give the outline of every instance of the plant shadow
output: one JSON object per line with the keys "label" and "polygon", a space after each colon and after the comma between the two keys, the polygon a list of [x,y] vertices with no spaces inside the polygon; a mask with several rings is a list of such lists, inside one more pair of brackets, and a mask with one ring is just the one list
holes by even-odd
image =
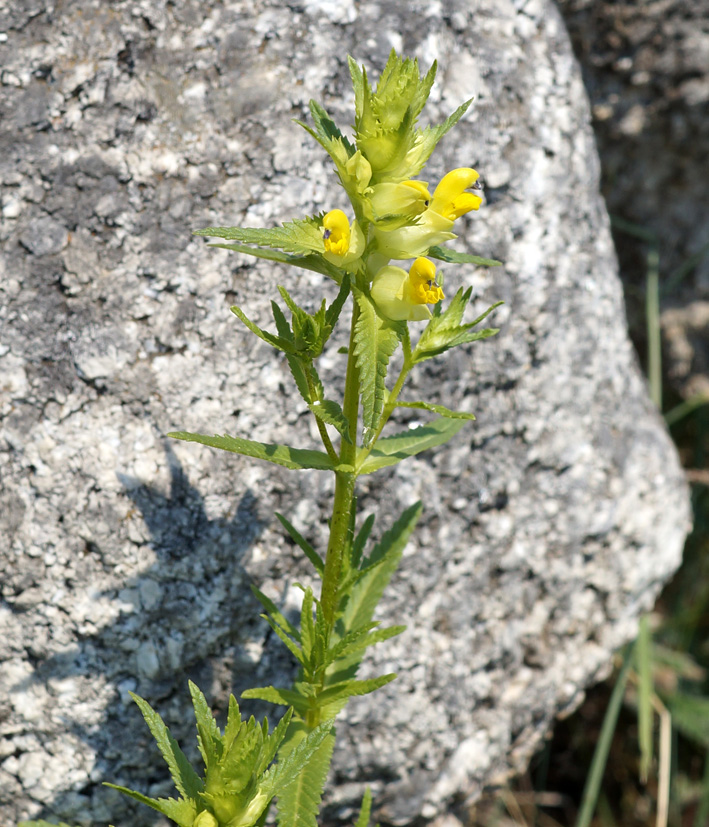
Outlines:
{"label": "plant shadow", "polygon": [[119,590],[97,591],[94,597],[113,607],[112,619],[100,627],[78,628],[74,643],[63,652],[40,662],[30,676],[13,687],[13,693],[74,694],[71,718],[58,709],[50,724],[40,728],[53,733],[62,728],[79,764],[84,753],[91,756],[90,781],[66,775],[66,791],[45,801],[36,818],[92,825],[130,823],[132,827],[151,827],[166,823],[161,815],[100,784],[104,779],[156,797],[174,796],[175,792],[157,747],[129,693],[136,692],[157,709],[192,763],[201,768],[187,681],[192,679],[209,697],[215,687],[232,686],[241,672],[270,672],[269,666],[260,663],[261,640],[268,639],[268,626],[259,619],[259,605],[250,588],[250,578],[241,562],[266,525],[258,516],[258,499],[247,488],[230,518],[209,519],[204,498],[191,483],[169,444],[165,446],[171,479],[168,495],[127,475],[117,476],[141,517],[149,535],[136,546],[136,555],[150,546],[153,562],[138,575],[127,578]]}

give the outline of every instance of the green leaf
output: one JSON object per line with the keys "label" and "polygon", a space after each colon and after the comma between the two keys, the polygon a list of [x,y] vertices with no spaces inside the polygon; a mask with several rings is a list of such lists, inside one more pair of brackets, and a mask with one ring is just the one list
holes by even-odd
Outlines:
{"label": "green leaf", "polygon": [[[263,774],[271,762],[275,757],[278,750],[285,737],[292,718],[293,708],[288,709],[270,735],[265,738],[263,749],[258,763],[253,773],[258,776]],[[264,724],[267,729],[267,721],[264,719]]]}
{"label": "green leaf", "polygon": [[324,248],[320,217],[314,217],[306,219],[295,220],[274,228],[209,227],[204,229],[193,231],[194,235],[219,238],[256,246],[282,250],[288,253],[294,253],[300,255],[307,255],[311,253],[322,253]]}
{"label": "green leaf", "polygon": [[365,520],[354,540],[352,548],[351,568],[355,569],[359,566],[364,548],[371,532],[375,519],[375,514],[370,514]]}
{"label": "green leaf", "polygon": [[[318,736],[325,730],[325,736],[304,765],[285,787],[278,791],[278,814],[277,819],[278,827],[317,827],[317,820],[323,790],[328,773],[335,741],[335,734],[330,722],[317,728]],[[283,758],[279,757],[285,766],[290,758],[295,755],[306,739],[297,742]]]}
{"label": "green leaf", "polygon": [[203,783],[192,767],[160,716],[152,708],[146,701],[133,693],[129,693],[138,706],[168,766],[170,774],[177,789],[184,798],[196,799],[203,790]]}
{"label": "green leaf", "polygon": [[355,827],[368,827],[371,813],[372,798],[371,789],[367,787],[363,795],[362,802],[359,814],[354,826]]}
{"label": "green leaf", "polygon": [[251,590],[264,607],[267,612],[280,627],[287,633],[297,640],[299,639],[299,634],[296,628],[279,610],[274,602],[264,594],[253,584]]}
{"label": "green leaf", "polygon": [[244,324],[250,331],[273,347],[288,354],[294,354],[296,350],[293,342],[279,336],[275,336],[267,331],[263,330],[250,320],[248,318],[238,306],[232,306],[230,309]]}
{"label": "green leaf", "polygon": [[435,314],[422,333],[412,355],[412,360],[415,364],[438,355],[455,346],[486,338],[496,334],[499,329],[489,329],[473,332],[474,328],[503,302],[496,302],[471,323],[461,325],[460,322],[471,295],[472,287],[464,291],[460,288],[444,313]]}
{"label": "green leaf", "polygon": [[320,576],[324,574],[324,562],[320,556],[311,545],[302,536],[288,520],[276,511],[275,515],[288,533],[291,538],[301,549],[307,558],[313,565]]}
{"label": "green leaf", "polygon": [[152,799],[140,793],[118,785],[104,782],[104,785],[123,793],[137,801],[146,805],[168,817],[181,827],[191,827],[197,814],[197,807],[195,802],[183,799]]}
{"label": "green leaf", "polygon": [[213,715],[204,695],[193,682],[189,681],[188,683],[194,709],[198,734],[198,746],[204,762],[205,769],[209,770],[220,753],[221,743],[221,734]]}
{"label": "green leaf", "polygon": [[63,822],[58,823],[50,822],[43,820],[35,820],[31,821],[23,821],[18,824],[18,827],[69,827],[71,826]]}
{"label": "green leaf", "polygon": [[335,464],[326,453],[317,450],[299,449],[284,445],[262,443],[226,435],[220,436],[211,436],[180,431],[168,433],[168,437],[197,443],[273,463],[291,469],[300,469],[309,468],[319,470],[336,470]]}
{"label": "green leaf", "polygon": [[667,700],[667,705],[671,713],[673,726],[689,739],[704,746],[709,748],[709,697],[689,694],[682,692],[674,692]]}
{"label": "green leaf", "polygon": [[305,738],[299,740],[293,746],[293,743],[286,745],[279,755],[279,762],[272,769],[274,788],[279,791],[284,790],[295,781],[312,757],[329,737],[334,737],[333,721],[329,720],[317,726],[306,734]]}
{"label": "green leaf", "polygon": [[365,456],[363,461],[358,460],[356,473],[360,475],[368,474],[381,468],[392,465],[426,450],[442,444],[453,438],[464,425],[467,420],[442,417],[417,428],[386,437],[378,439],[371,451],[367,457],[365,449],[360,449],[360,455]]}
{"label": "green leaf", "polygon": [[466,412],[459,412],[453,411],[440,404],[435,404],[418,401],[416,402],[405,402],[397,401],[397,407],[426,410],[430,412],[436,413],[446,418],[454,419],[475,420],[474,414]]}
{"label": "green leaf", "polygon": [[386,379],[388,363],[398,344],[399,338],[396,328],[384,321],[378,316],[370,299],[364,294],[358,291],[354,294],[361,310],[355,329],[354,340],[356,363],[360,376],[360,382],[364,428],[363,443],[367,447],[376,432],[386,396]]}
{"label": "green leaf", "polygon": [[241,697],[245,699],[255,699],[262,700],[279,705],[291,706],[301,715],[305,714],[310,707],[309,699],[304,696],[298,691],[270,686],[265,687],[257,687],[248,689],[242,692]]}
{"label": "green leaf", "polygon": [[284,644],[289,650],[300,664],[304,667],[306,666],[306,658],[300,648],[283,630],[278,623],[268,615],[263,615],[273,630]]}
{"label": "green leaf", "polygon": [[346,633],[360,628],[371,622],[376,608],[385,588],[397,567],[406,544],[422,512],[422,504],[418,502],[404,511],[397,521],[383,536],[362,565],[370,570],[355,582],[352,588],[342,611],[341,622]]}
{"label": "green leaf", "polygon": [[350,278],[348,274],[345,274],[336,297],[327,309],[326,316],[326,321],[331,330],[335,327],[343,307],[350,293]]}
{"label": "green leaf", "polygon": [[379,677],[363,680],[345,680],[327,687],[327,688],[318,695],[318,706],[322,707],[353,697],[369,694],[389,683],[396,678],[396,674],[391,673]]}
{"label": "green leaf", "polygon": [[501,266],[502,262],[497,260],[489,259],[474,255],[463,253],[436,245],[428,249],[428,257],[446,262],[459,264],[470,263],[480,266],[492,267],[497,266]]}
{"label": "green leaf", "polygon": [[328,651],[325,660],[325,666],[339,659],[349,658],[349,656],[362,652],[374,644],[385,641],[401,634],[406,629],[405,625],[392,626],[382,629],[376,629],[370,632],[368,630],[372,624],[367,624],[362,631],[356,630],[347,634]]}
{"label": "green leaf", "polygon": [[340,405],[334,400],[323,399],[323,400],[314,402],[308,405],[313,414],[324,423],[332,425],[340,434],[345,441],[351,444],[351,439],[349,427],[349,423],[344,414]]}
{"label": "green leaf", "polygon": [[300,634],[303,654],[305,662],[309,664],[312,653],[315,635],[315,627],[313,617],[313,606],[314,600],[312,588],[308,587],[304,593],[301,610]]}
{"label": "green leaf", "polygon": [[279,262],[319,273],[331,278],[339,284],[342,278],[342,271],[317,254],[302,256],[290,255],[278,250],[254,247],[239,243],[228,244],[224,243],[210,243],[208,247],[225,249],[267,260]]}

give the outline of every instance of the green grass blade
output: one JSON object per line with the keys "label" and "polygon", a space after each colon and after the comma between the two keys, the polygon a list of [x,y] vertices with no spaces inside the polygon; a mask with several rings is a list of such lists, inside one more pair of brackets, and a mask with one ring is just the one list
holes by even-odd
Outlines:
{"label": "green grass blade", "polygon": [[621,669],[617,677],[604,719],[601,731],[588,774],[580,808],[575,827],[589,827],[598,799],[601,784],[620,710],[632,660],[631,651],[626,651]]}
{"label": "green grass blade", "polygon": [[653,755],[653,738],[652,734],[653,720],[652,697],[653,692],[652,669],[652,646],[648,619],[645,614],[640,620],[639,632],[635,647],[635,656],[639,678],[638,691],[638,733],[640,752],[640,777],[642,782],[646,784],[651,764]]}
{"label": "green grass blade", "polygon": [[653,246],[648,253],[647,258],[646,301],[646,320],[648,344],[648,379],[651,398],[658,410],[662,411],[662,376],[659,295],[659,256],[657,248]]}

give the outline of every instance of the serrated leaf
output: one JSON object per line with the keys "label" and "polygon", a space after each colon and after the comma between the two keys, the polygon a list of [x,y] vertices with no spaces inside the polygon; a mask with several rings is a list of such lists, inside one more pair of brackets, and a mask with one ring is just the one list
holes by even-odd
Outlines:
{"label": "serrated leaf", "polygon": [[331,278],[339,284],[343,274],[338,268],[319,255],[313,254],[301,256],[291,255],[278,250],[266,248],[252,247],[239,243],[210,243],[208,247],[224,249],[271,261],[275,261],[319,273]]}
{"label": "serrated leaf", "polygon": [[405,402],[397,401],[397,407],[403,408],[420,409],[439,414],[442,417],[454,419],[461,419],[470,421],[475,420],[474,414],[467,412],[459,412],[453,411],[440,404],[433,404],[420,401],[412,402]]}
{"label": "serrated leaf", "polygon": [[307,255],[311,253],[322,253],[324,249],[321,223],[316,217],[291,221],[274,228],[210,227],[194,231],[194,235],[210,237],[216,237],[245,244],[281,250],[300,255]]}
{"label": "serrated leaf", "polygon": [[183,799],[153,799],[140,793],[118,785],[104,782],[104,785],[123,793],[137,801],[150,807],[176,822],[181,827],[191,827],[197,814],[197,807],[195,802]]}
{"label": "serrated leaf", "polygon": [[269,615],[263,615],[273,630],[295,658],[302,666],[306,666],[306,660],[304,654],[299,647],[283,630]]}
{"label": "serrated leaf", "polygon": [[305,591],[303,598],[301,609],[300,635],[303,654],[306,664],[310,663],[314,641],[315,631],[313,617],[313,604],[314,600],[312,588],[308,587]]}
{"label": "serrated leaf", "polygon": [[[328,773],[335,741],[334,731],[331,726],[320,744],[303,767],[292,780],[278,795],[278,812],[277,819],[278,827],[317,827],[317,819],[323,790]],[[284,759],[284,763],[299,749],[300,741]]]}
{"label": "serrated leaf", "polygon": [[308,710],[310,705],[308,699],[298,692],[294,690],[269,686],[263,687],[250,688],[241,693],[241,697],[245,699],[255,699],[267,701],[278,705],[291,706],[300,714],[304,714]]}
{"label": "serrated leaf", "polygon": [[280,625],[282,629],[298,641],[299,634],[296,628],[280,611],[274,602],[263,593],[253,584],[251,590],[264,607],[269,615]]}
{"label": "serrated leaf", "polygon": [[349,424],[344,414],[340,405],[334,400],[323,399],[312,403],[308,406],[314,415],[323,422],[333,426],[347,443],[351,443]]}
{"label": "serrated leaf", "polygon": [[273,777],[274,788],[278,790],[285,790],[290,784],[294,783],[301,772],[321,746],[330,736],[334,737],[333,720],[328,720],[311,730],[294,745],[290,745],[279,754],[279,762],[270,770]]}
{"label": "serrated leaf", "polygon": [[[344,659],[356,654],[363,652],[368,648],[376,643],[383,642],[401,634],[407,627],[403,625],[398,625],[366,632],[351,632],[337,642],[327,654],[325,661],[326,666],[340,659]],[[371,625],[367,624],[365,629]]]}
{"label": "serrated leaf", "polygon": [[455,346],[487,338],[497,333],[499,329],[486,329],[474,332],[473,329],[497,307],[503,302],[498,302],[489,307],[486,311],[470,323],[460,324],[461,319],[472,292],[471,287],[464,291],[461,287],[457,292],[446,311],[433,316],[422,333],[412,355],[412,360],[415,364],[438,355]]}
{"label": "serrated leaf", "polygon": [[204,695],[193,682],[189,680],[188,685],[194,709],[198,734],[198,746],[204,762],[206,770],[210,769],[214,761],[220,754],[220,742],[221,734],[213,715]]}
{"label": "serrated leaf", "polygon": [[379,317],[370,299],[360,291],[354,294],[361,311],[355,328],[354,341],[354,352],[359,373],[364,426],[363,443],[367,447],[376,432],[386,396],[386,379],[388,363],[398,344],[399,338],[396,329]]}
{"label": "serrated leaf", "polygon": [[417,141],[416,162],[410,167],[410,173],[412,176],[418,173],[423,167],[431,155],[438,143],[444,136],[462,117],[466,112],[474,100],[472,98],[462,104],[441,124],[435,127],[428,127],[418,132]]}
{"label": "serrated leaf", "polygon": [[354,827],[368,827],[371,811],[372,798],[371,789],[367,787],[363,795],[362,802],[357,820],[355,823]]}
{"label": "serrated leaf", "polygon": [[[341,622],[346,632],[363,627],[371,622],[377,606],[385,588],[397,567],[404,549],[422,511],[422,504],[418,502],[404,511],[392,527],[385,532],[363,565],[370,568],[369,572],[361,577],[353,586],[341,613]],[[349,666],[356,671],[356,661],[349,661],[342,666]],[[373,564],[379,564],[373,569]]]}
{"label": "serrated leaf", "polygon": [[296,350],[293,342],[279,336],[276,336],[262,329],[252,322],[238,306],[232,306],[230,309],[242,322],[248,329],[258,337],[275,348],[288,354],[294,354]]}
{"label": "serrated leaf", "polygon": [[355,538],[353,543],[351,565],[353,569],[358,567],[362,557],[363,551],[372,529],[375,519],[375,514],[370,514],[365,520]]}
{"label": "serrated leaf", "polygon": [[501,266],[502,262],[496,260],[483,258],[479,256],[462,253],[437,245],[429,248],[427,255],[432,258],[446,262],[459,264],[470,263],[480,266],[492,267],[497,266]]}
{"label": "serrated leaf", "polygon": [[139,708],[168,766],[173,781],[180,794],[186,798],[196,799],[203,790],[203,783],[192,767],[160,716],[152,708],[148,702],[133,693],[129,693]]}
{"label": "serrated leaf", "polygon": [[273,463],[292,470],[307,468],[318,470],[336,470],[337,466],[326,453],[315,450],[293,448],[285,445],[262,443],[226,435],[220,436],[210,436],[180,431],[168,433],[168,437],[197,443]]}
{"label": "serrated leaf", "polygon": [[320,556],[311,545],[302,536],[288,520],[276,511],[275,515],[279,520],[291,538],[301,549],[307,558],[313,565],[322,578],[324,571],[324,562]]}
{"label": "serrated leaf", "polygon": [[[407,458],[434,447],[443,444],[455,436],[467,420],[442,417],[420,427],[379,439],[363,461],[358,461],[356,471],[358,475],[368,474],[385,467],[396,464]],[[360,455],[365,456],[365,449],[360,449]]]}
{"label": "serrated leaf", "polygon": [[[263,749],[254,773],[257,776],[262,775],[275,757],[278,750],[285,737],[292,718],[293,711],[290,707],[285,713],[271,734],[265,738]],[[267,725],[267,721],[263,723]]]}
{"label": "serrated leaf", "polygon": [[322,708],[349,698],[369,694],[389,683],[396,678],[396,674],[392,673],[378,677],[364,680],[346,680],[329,686],[317,696],[318,706]]}
{"label": "serrated leaf", "polygon": [[330,328],[334,329],[346,301],[350,293],[351,284],[349,275],[345,274],[336,297],[327,309],[326,316],[326,321]]}

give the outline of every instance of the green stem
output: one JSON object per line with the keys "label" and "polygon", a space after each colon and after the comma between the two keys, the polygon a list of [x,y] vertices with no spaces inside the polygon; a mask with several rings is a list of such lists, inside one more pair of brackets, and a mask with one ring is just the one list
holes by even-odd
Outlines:
{"label": "green stem", "polygon": [[[318,429],[324,446],[329,456],[335,463],[339,460],[326,429],[325,423],[316,416],[315,417]],[[305,373],[310,397],[313,402],[320,401],[314,384],[310,370],[310,364],[305,365]]]}
{"label": "green stem", "polygon": [[[345,550],[351,545],[350,522],[354,495],[356,475],[353,471],[335,471],[336,481],[332,516],[330,524],[330,535],[326,556],[320,602],[327,625],[329,634],[334,626],[339,599],[339,582]],[[357,301],[353,305],[347,368],[343,406],[343,412],[349,424],[352,443],[342,440],[340,454],[340,464],[354,468],[357,453],[357,442],[356,438],[359,406],[359,374],[354,353],[354,334],[359,312]]]}

